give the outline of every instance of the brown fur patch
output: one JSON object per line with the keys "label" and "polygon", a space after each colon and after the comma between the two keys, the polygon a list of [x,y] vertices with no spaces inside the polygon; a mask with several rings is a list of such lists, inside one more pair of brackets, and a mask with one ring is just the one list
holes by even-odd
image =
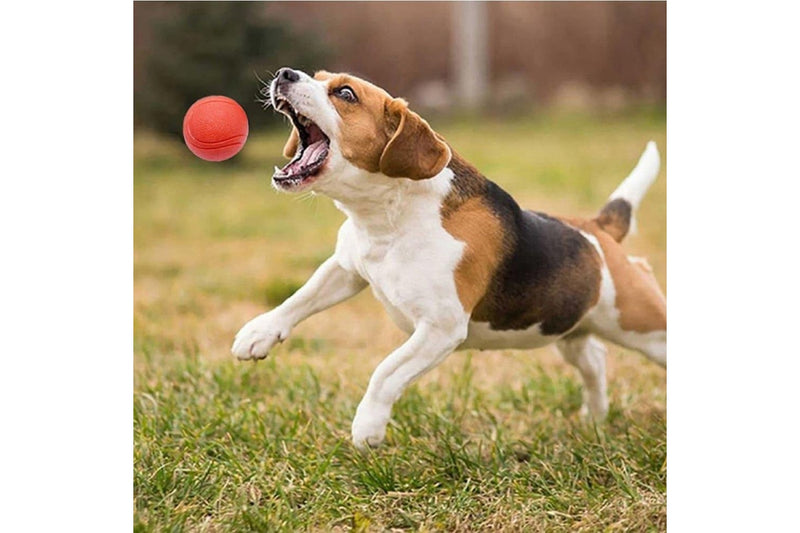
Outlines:
{"label": "brown fur patch", "polygon": [[[492,329],[500,330],[513,329],[526,329],[539,323],[542,333],[548,335],[564,333],[574,326],[599,300],[601,276],[601,260],[595,249],[573,229],[558,221],[541,214],[526,212],[530,220],[541,218],[546,226],[534,230],[538,235],[533,241],[542,247],[520,249],[531,244],[531,240],[517,237],[516,250],[510,253],[499,269],[485,298],[476,308],[473,314],[473,320],[490,322]],[[527,233],[531,230],[521,229]]]}
{"label": "brown fur patch", "polygon": [[392,137],[387,144],[380,158],[380,170],[384,175],[392,177],[404,177],[417,180],[431,178],[438,174],[445,166],[451,157],[450,149],[443,139],[434,132],[426,121],[408,108],[405,101],[396,99],[389,103],[388,112],[391,117],[400,116],[400,121]]}
{"label": "brown fur patch", "polygon": [[[337,141],[345,158],[356,166],[371,172],[380,172],[391,177],[404,177],[414,179],[427,179],[437,174],[446,165],[450,155],[448,146],[430,127],[427,122],[411,110],[403,99],[393,98],[385,90],[349,74],[336,74],[320,71],[315,74],[315,79],[327,82],[330,99],[341,119],[342,123]],[[357,96],[358,102],[347,102],[335,96],[334,90],[347,84]]]}
{"label": "brown fur patch", "polygon": [[595,236],[601,247],[615,287],[616,295],[615,306],[620,312],[619,325],[623,330],[643,333],[666,330],[666,301],[651,270],[639,260],[630,260],[622,248],[611,235],[602,229],[596,221],[569,220],[573,225]]}
{"label": "brown fur patch", "polygon": [[[379,172],[381,156],[385,147],[399,124],[399,117],[392,117],[388,111],[389,104],[393,99],[386,91],[368,82],[346,74],[336,74],[320,71],[315,74],[314,79],[327,82],[330,100],[340,116],[344,127],[340,128],[338,143],[345,158],[359,168],[372,172]],[[358,99],[358,103],[350,103],[332,95],[333,90],[344,85],[351,87]]]}
{"label": "brown fur patch", "polygon": [[652,268],[648,261],[644,258],[640,257],[632,257],[628,257],[629,262],[640,270],[650,286],[652,290],[656,292],[664,302],[663,301],[664,309],[664,325],[666,325],[666,305],[665,298],[656,278]]}
{"label": "brown fur patch", "polygon": [[503,229],[497,218],[479,197],[472,197],[448,212],[447,216],[443,216],[443,228],[456,239],[465,243],[466,247],[454,275],[459,298],[466,312],[471,312],[483,297],[502,258]]}
{"label": "brown fur patch", "polygon": [[454,173],[451,190],[443,202],[441,210],[444,228],[452,235],[468,245],[455,274],[460,300],[474,321],[488,322],[495,330],[524,329],[539,323],[544,334],[562,333],[572,328],[599,299],[600,259],[594,248],[574,229],[557,220],[542,214],[521,211],[514,200],[455,152],[449,166]]}

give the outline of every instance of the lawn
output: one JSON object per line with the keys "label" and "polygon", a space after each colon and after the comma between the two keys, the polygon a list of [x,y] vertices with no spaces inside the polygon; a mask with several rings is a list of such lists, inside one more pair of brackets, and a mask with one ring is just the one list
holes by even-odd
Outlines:
{"label": "lawn", "polygon": [[[373,367],[406,338],[390,321],[369,291],[306,321],[262,363],[237,363],[228,352],[235,332],[250,318],[276,305],[293,292],[333,250],[341,215],[325,197],[293,197],[276,193],[269,184],[272,166],[279,163],[285,132],[254,134],[235,162],[206,163],[194,158],[179,141],[141,133],[134,137],[134,522],[136,531],[387,530],[394,529],[463,531],[662,530],[666,528],[666,373],[641,356],[611,345],[608,364],[610,412],[607,422],[597,427],[578,418],[581,394],[579,375],[549,348],[532,351],[457,352],[411,388],[396,405],[384,447],[362,456],[349,443],[350,422]],[[458,151],[527,207],[557,214],[592,215],[635,163],[649,138],[655,140],[666,160],[666,126],[663,109],[616,115],[547,114],[516,120],[430,120]],[[625,241],[631,255],[646,255],[666,290],[666,171],[662,162],[661,175],[640,208],[638,234]]]}

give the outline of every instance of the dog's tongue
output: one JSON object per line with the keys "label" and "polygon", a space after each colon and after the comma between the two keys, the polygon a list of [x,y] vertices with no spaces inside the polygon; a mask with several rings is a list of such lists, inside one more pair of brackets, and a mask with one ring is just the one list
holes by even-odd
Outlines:
{"label": "dog's tongue", "polygon": [[313,163],[317,161],[326,148],[326,143],[324,140],[320,140],[310,145],[305,151],[301,159],[303,162],[303,167]]}
{"label": "dog's tongue", "polygon": [[307,167],[316,162],[326,148],[326,142],[323,140],[319,140],[309,146],[304,150],[300,159],[291,163],[282,169],[285,174],[292,175],[299,173]]}

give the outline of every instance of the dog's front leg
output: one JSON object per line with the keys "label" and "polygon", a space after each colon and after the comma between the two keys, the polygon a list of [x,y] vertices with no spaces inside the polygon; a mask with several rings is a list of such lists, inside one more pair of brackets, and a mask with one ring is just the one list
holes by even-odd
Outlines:
{"label": "dog's front leg", "polygon": [[441,362],[464,341],[467,334],[466,319],[462,325],[444,327],[427,323],[420,324],[408,340],[381,362],[372,375],[366,392],[358,407],[352,426],[352,436],[355,446],[360,450],[380,445],[384,438],[387,424],[390,418],[392,406],[408,385]]}
{"label": "dog's front leg", "polygon": [[294,326],[306,318],[353,296],[366,287],[367,282],[358,275],[342,268],[335,255],[324,262],[315,272],[305,285],[275,309],[256,317],[243,326],[237,334],[232,347],[233,354],[240,359],[263,359],[274,345],[286,339]]}

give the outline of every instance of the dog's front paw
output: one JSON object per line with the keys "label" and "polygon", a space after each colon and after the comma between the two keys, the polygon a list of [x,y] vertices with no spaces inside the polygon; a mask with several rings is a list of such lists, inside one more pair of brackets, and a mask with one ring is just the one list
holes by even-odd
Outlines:
{"label": "dog's front paw", "polygon": [[243,360],[251,359],[256,360],[265,358],[272,347],[286,339],[289,335],[291,328],[281,317],[269,312],[258,316],[244,325],[236,335],[232,348],[232,352],[238,359]]}
{"label": "dog's front paw", "polygon": [[579,416],[588,422],[600,423],[604,421],[607,415],[609,408],[609,404],[608,399],[604,395],[596,394],[592,396],[585,394],[584,397],[584,401],[579,412]]}
{"label": "dog's front paw", "polygon": [[354,419],[352,425],[352,437],[353,443],[359,451],[365,451],[369,448],[377,448],[383,443],[389,418],[389,414],[385,413],[383,409],[368,409],[360,406]]}

